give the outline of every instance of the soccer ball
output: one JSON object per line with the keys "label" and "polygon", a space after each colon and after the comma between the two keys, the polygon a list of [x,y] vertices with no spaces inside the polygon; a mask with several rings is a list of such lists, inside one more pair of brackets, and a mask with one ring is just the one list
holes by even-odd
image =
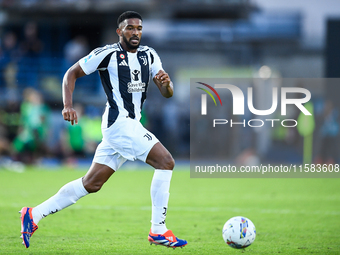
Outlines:
{"label": "soccer ball", "polygon": [[256,230],[254,225],[248,218],[240,216],[236,216],[228,220],[225,224],[222,231],[222,236],[224,240],[230,247],[238,249],[245,248],[252,244],[254,242],[256,235]]}

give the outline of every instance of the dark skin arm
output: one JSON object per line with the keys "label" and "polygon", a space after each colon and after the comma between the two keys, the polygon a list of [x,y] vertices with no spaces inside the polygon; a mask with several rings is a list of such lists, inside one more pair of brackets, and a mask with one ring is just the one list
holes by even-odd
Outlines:
{"label": "dark skin arm", "polygon": [[169,75],[164,71],[163,70],[159,70],[159,71],[153,79],[153,80],[159,89],[161,93],[164,97],[168,98],[172,97],[173,93],[173,84],[170,79]]}
{"label": "dark skin arm", "polygon": [[78,62],[68,69],[64,76],[62,86],[62,90],[64,109],[62,110],[62,114],[64,118],[64,120],[71,122],[72,125],[77,124],[78,124],[78,119],[76,111],[73,108],[72,95],[75,87],[75,83],[77,79],[81,77],[86,75],[80,66]]}

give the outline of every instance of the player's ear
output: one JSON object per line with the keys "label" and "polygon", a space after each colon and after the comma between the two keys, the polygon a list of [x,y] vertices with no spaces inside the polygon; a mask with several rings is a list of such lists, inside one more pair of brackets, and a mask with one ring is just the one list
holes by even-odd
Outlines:
{"label": "player's ear", "polygon": [[116,31],[117,35],[120,36],[122,35],[122,32],[120,28],[117,28]]}

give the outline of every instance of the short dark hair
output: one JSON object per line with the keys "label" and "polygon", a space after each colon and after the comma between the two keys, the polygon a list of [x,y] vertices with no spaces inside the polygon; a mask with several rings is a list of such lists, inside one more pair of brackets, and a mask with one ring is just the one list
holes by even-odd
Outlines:
{"label": "short dark hair", "polygon": [[140,14],[134,11],[127,11],[123,13],[118,17],[117,22],[117,24],[118,28],[121,23],[122,22],[127,19],[136,18],[140,19],[142,22],[142,18]]}

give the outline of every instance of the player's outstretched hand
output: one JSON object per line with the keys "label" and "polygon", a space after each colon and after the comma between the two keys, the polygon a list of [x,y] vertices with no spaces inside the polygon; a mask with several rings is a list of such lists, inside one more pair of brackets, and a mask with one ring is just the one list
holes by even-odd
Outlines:
{"label": "player's outstretched hand", "polygon": [[163,70],[159,70],[155,77],[161,84],[163,86],[169,86],[171,81],[169,76],[168,73],[167,73]]}
{"label": "player's outstretched hand", "polygon": [[78,120],[76,111],[71,107],[64,107],[64,110],[63,108],[62,113],[64,120],[71,122],[71,125],[78,124]]}

